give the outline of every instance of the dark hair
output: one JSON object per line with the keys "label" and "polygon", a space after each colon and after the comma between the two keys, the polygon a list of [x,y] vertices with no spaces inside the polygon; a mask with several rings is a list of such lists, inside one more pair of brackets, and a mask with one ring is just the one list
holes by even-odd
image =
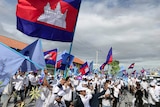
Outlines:
{"label": "dark hair", "polygon": [[137,90],[137,92],[135,94],[135,98],[136,98],[135,102],[135,106],[138,107],[143,107],[143,102],[142,98],[143,96],[143,92],[141,90]]}
{"label": "dark hair", "polygon": [[70,77],[71,76],[66,77],[66,81],[67,81],[71,78]]}

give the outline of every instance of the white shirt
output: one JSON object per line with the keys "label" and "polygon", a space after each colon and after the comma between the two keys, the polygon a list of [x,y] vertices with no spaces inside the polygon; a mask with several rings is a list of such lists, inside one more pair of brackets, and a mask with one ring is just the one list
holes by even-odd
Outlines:
{"label": "white shirt", "polygon": [[133,84],[131,78],[128,79],[128,84],[131,86]]}
{"label": "white shirt", "polygon": [[75,79],[73,81],[74,86],[78,86],[79,82],[79,80]]}
{"label": "white shirt", "polygon": [[39,80],[38,77],[39,76],[32,76],[30,77],[31,85],[36,86],[37,85]]}
{"label": "white shirt", "polygon": [[150,86],[149,90],[148,103],[153,105],[157,104],[155,103],[159,101],[157,97],[156,96],[155,89],[151,87]]}
{"label": "white shirt", "polygon": [[72,99],[72,89],[68,86],[67,85],[66,93],[63,97],[64,100],[67,101],[71,101]]}
{"label": "white shirt", "polygon": [[[102,101],[102,105],[107,106],[111,106],[110,101],[111,100],[103,98]],[[107,89],[104,96],[105,98],[105,94],[106,95],[111,93],[109,89]]]}
{"label": "white shirt", "polygon": [[84,107],[91,107],[89,103],[89,102],[92,97],[92,95],[90,94],[85,95],[87,96],[79,95],[81,99],[83,104],[84,104]]}
{"label": "white shirt", "polygon": [[156,86],[155,89],[155,93],[157,98],[160,99],[160,86]]}
{"label": "white shirt", "polygon": [[54,106],[52,107],[66,107],[65,102],[61,101],[62,102],[58,104],[58,102],[56,101],[54,101]]}
{"label": "white shirt", "polygon": [[119,94],[119,89],[116,87],[114,87],[114,97],[118,98]]}
{"label": "white shirt", "polygon": [[147,82],[146,81],[142,81],[141,84],[142,88],[146,90],[147,91],[148,86],[149,86]]}
{"label": "white shirt", "polygon": [[24,90],[24,83],[25,85],[24,81],[25,77],[23,76],[18,75],[16,80],[15,89],[19,91],[22,90]]}

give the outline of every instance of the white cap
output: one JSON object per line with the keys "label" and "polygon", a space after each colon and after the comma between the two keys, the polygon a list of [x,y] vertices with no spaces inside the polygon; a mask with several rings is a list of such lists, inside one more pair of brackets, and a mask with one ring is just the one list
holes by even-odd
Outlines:
{"label": "white cap", "polygon": [[160,82],[157,82],[157,85],[160,86]]}
{"label": "white cap", "polygon": [[86,88],[81,85],[77,86],[76,90],[79,91],[87,90],[87,88]]}
{"label": "white cap", "polygon": [[60,87],[56,86],[53,88],[53,93],[58,93],[60,89],[58,88]]}
{"label": "white cap", "polygon": [[151,82],[150,84],[151,86],[155,86],[156,85],[155,82]]}
{"label": "white cap", "polygon": [[38,75],[39,79],[41,76],[42,75]]}
{"label": "white cap", "polygon": [[137,82],[141,82],[141,80],[137,79]]}
{"label": "white cap", "polygon": [[145,80],[145,78],[142,78],[142,80]]}
{"label": "white cap", "polygon": [[62,90],[60,91],[59,91],[57,95],[60,96],[64,96],[66,93]]}

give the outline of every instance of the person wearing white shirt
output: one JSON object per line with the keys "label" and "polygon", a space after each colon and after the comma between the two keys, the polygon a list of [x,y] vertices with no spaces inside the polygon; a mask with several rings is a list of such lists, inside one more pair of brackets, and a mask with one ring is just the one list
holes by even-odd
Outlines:
{"label": "person wearing white shirt", "polygon": [[132,81],[130,76],[129,75],[128,82],[128,89],[130,92],[131,94],[131,92],[132,88],[131,90],[132,86]]}
{"label": "person wearing white shirt", "polygon": [[29,88],[29,79],[27,75],[24,80],[24,81],[26,85],[25,96],[26,98]]}
{"label": "person wearing white shirt", "polygon": [[150,107],[156,107],[156,102],[158,102],[159,101],[157,97],[155,92],[155,88],[156,84],[153,82],[151,82],[150,85],[148,98],[148,102],[150,105]]}
{"label": "person wearing white shirt", "polygon": [[72,96],[73,92],[72,94],[73,90],[73,87],[71,83],[70,77],[67,77],[66,80],[66,82],[64,86],[66,87],[65,92],[65,96],[64,94],[63,98],[67,107],[69,107],[70,104],[72,100]]}
{"label": "person wearing white shirt", "polygon": [[143,93],[141,89],[140,83],[137,83],[137,87],[136,88],[137,90],[135,94],[135,97],[132,101],[132,107],[143,107],[145,103],[146,105],[148,102],[144,99],[143,98]]}
{"label": "person wearing white shirt", "polygon": [[118,99],[119,99],[119,95],[120,91],[118,87],[117,87],[119,83],[117,82],[116,81],[113,89],[114,92],[113,93],[114,96],[113,107],[117,107]]}
{"label": "person wearing white shirt", "polygon": [[86,91],[87,89],[81,85],[78,85],[80,86],[76,86],[78,87],[76,88],[79,94],[78,96],[77,94],[77,99],[76,97],[77,101],[74,106],[77,107],[91,107],[89,102],[92,97],[92,94],[87,94]]}
{"label": "person wearing white shirt", "polygon": [[38,84],[39,79],[38,78],[37,73],[34,73],[33,77],[32,75],[30,79],[31,84],[32,85],[30,86],[35,88]]}
{"label": "person wearing white shirt", "polygon": [[57,96],[56,96],[54,101],[53,102],[49,107],[68,107],[70,106],[66,106],[66,105],[62,97],[65,95],[65,92],[61,90],[61,91],[58,92]]}
{"label": "person wearing white shirt", "polygon": [[49,102],[48,98],[50,91],[48,87],[47,88],[47,83],[45,79],[44,81],[40,87],[39,86],[40,93],[40,97],[36,100],[35,107],[48,107],[49,105],[49,103],[47,102]]}
{"label": "person wearing white shirt", "polygon": [[146,98],[148,98],[148,89],[149,85],[145,79],[146,78],[142,78],[142,82],[140,84],[144,92]]}
{"label": "person wearing white shirt", "polygon": [[155,92],[157,97],[159,101],[159,102],[156,102],[156,106],[159,107],[160,107],[160,86],[160,82],[157,82],[157,84],[155,88]]}
{"label": "person wearing white shirt", "polygon": [[106,90],[104,97],[103,95],[102,103],[102,107],[111,107],[111,92],[109,88],[110,83],[109,80],[107,80],[104,85],[104,89]]}
{"label": "person wearing white shirt", "polygon": [[[24,99],[24,91],[26,87],[26,84],[24,80],[25,80],[25,72],[19,72],[19,74],[16,79],[15,87],[15,91],[17,95],[20,94],[21,101],[25,100]],[[14,99],[14,103],[18,102],[17,101],[17,96],[15,96]]]}

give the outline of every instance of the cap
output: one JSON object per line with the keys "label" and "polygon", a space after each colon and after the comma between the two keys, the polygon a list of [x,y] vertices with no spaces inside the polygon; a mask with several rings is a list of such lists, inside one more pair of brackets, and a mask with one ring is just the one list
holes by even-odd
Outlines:
{"label": "cap", "polygon": [[151,86],[155,86],[156,85],[155,82],[151,82],[150,84]]}
{"label": "cap", "polygon": [[142,80],[145,80],[145,78],[142,78]]}
{"label": "cap", "polygon": [[160,86],[160,82],[157,82],[157,85]]}
{"label": "cap", "polygon": [[60,96],[64,96],[66,93],[62,90],[60,91],[59,91],[57,95]]}
{"label": "cap", "polygon": [[53,88],[53,93],[58,93],[60,89],[58,88],[60,87],[56,86]]}
{"label": "cap", "polygon": [[79,91],[87,90],[88,89],[80,85],[78,86],[77,86],[76,90]]}

